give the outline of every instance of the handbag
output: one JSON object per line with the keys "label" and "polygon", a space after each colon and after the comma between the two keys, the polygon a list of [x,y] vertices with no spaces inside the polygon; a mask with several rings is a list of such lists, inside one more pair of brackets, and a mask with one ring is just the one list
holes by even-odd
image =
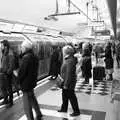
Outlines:
{"label": "handbag", "polygon": [[58,75],[56,84],[59,88],[63,88],[64,81],[62,77],[59,75]]}

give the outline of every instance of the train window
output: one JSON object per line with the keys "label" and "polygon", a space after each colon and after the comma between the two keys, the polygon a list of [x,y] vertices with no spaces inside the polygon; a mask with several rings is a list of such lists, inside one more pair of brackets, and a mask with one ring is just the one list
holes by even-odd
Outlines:
{"label": "train window", "polygon": [[45,45],[45,58],[49,58],[50,56],[50,44],[48,43],[46,44]]}
{"label": "train window", "polygon": [[44,59],[44,46],[42,42],[40,42],[39,46],[38,57],[40,60]]}
{"label": "train window", "polygon": [[48,46],[49,45],[45,44],[44,49],[44,55],[45,53],[44,58],[45,58],[49,57],[47,56],[48,52]]}

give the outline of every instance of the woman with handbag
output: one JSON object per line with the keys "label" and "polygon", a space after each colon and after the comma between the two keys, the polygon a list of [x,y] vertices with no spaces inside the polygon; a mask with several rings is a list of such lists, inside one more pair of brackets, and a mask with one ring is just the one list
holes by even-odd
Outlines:
{"label": "woman with handbag", "polygon": [[65,45],[67,46],[63,47],[63,63],[61,69],[61,76],[63,79],[64,80],[62,90],[62,102],[61,109],[57,111],[60,112],[67,112],[68,108],[68,104],[69,100],[73,109],[73,113],[69,115],[72,116],[76,116],[80,115],[80,112],[78,104],[77,97],[76,97],[74,89],[75,89],[76,81],[76,69],[77,59],[78,58],[74,57],[74,49],[69,45]]}

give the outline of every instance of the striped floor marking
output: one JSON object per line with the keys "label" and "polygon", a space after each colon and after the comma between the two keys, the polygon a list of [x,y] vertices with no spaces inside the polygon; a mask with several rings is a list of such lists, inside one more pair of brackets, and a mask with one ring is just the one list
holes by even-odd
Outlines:
{"label": "striped floor marking", "polygon": [[[46,78],[37,82],[37,86],[34,88],[36,89],[41,86],[42,86],[50,81],[48,79],[49,77]],[[19,97],[16,92],[13,94],[13,100],[14,102],[23,96],[22,91],[19,91],[20,95]],[[0,109],[5,107],[7,105],[0,105]],[[0,104],[3,100],[2,98],[0,101]]]}
{"label": "striped floor marking", "polygon": [[[55,110],[41,109],[42,114],[46,116],[49,116],[61,118],[65,118],[69,120],[91,120],[92,119],[92,115],[88,115],[82,114],[81,115],[76,117],[71,117],[69,114],[71,113],[60,113]],[[24,115],[18,120],[27,120],[26,115]],[[36,117],[35,113],[33,110],[34,117]]]}

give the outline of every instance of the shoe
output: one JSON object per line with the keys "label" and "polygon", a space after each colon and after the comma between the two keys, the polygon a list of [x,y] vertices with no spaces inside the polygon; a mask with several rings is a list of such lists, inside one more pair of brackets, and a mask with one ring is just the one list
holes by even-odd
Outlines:
{"label": "shoe", "polygon": [[41,114],[42,115],[38,115],[36,118],[36,120],[42,120],[43,115]]}
{"label": "shoe", "polygon": [[48,79],[50,80],[55,80],[52,78],[52,77]]}
{"label": "shoe", "polygon": [[9,104],[8,100],[4,100],[4,101],[0,103],[0,105],[5,105]]}
{"label": "shoe", "polygon": [[58,110],[58,112],[68,112],[65,110],[60,110],[62,109]]}
{"label": "shoe", "polygon": [[9,108],[13,106],[13,102],[9,102],[6,107]]}
{"label": "shoe", "polygon": [[69,115],[72,117],[81,115],[80,114],[80,112],[73,112],[73,113]]}

